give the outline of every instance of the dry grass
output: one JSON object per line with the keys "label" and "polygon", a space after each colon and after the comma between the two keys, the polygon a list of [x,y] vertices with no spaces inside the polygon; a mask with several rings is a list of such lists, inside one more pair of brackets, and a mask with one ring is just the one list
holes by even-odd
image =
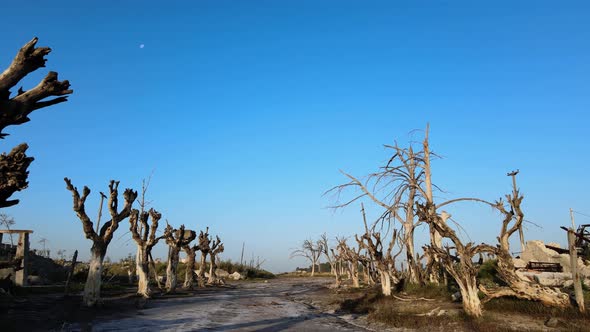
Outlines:
{"label": "dry grass", "polygon": [[[465,315],[460,304],[451,302],[450,295],[455,290],[433,285],[420,286],[416,285],[407,285],[405,289],[395,294],[398,297],[411,300],[404,301],[391,297],[381,296],[379,288],[375,288],[351,291],[345,292],[348,297],[340,302],[340,310],[355,314],[367,314],[370,321],[377,322],[393,327],[420,330],[439,331],[520,331],[524,329],[530,331],[544,330],[543,323],[549,318],[553,318],[559,321],[556,331],[590,331],[590,313],[580,314],[575,307],[564,309],[546,307],[540,303],[509,298],[496,299],[484,305],[484,316],[480,319],[473,319]],[[426,298],[432,301],[410,301],[417,298]],[[444,314],[437,316],[442,309]],[[433,315],[424,315],[432,311]]]}

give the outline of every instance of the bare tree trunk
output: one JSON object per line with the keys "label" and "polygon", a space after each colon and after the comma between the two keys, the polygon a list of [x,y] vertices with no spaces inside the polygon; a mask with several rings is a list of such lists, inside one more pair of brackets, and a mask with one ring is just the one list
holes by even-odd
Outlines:
{"label": "bare tree trunk", "polygon": [[[430,216],[436,216],[436,207],[433,200],[432,177],[432,172],[430,158],[429,135],[429,124],[426,125],[425,138],[423,142],[424,164],[424,179],[426,194],[426,206]],[[429,257],[430,263],[429,265],[431,268],[429,272],[429,279],[431,283],[439,284],[440,280],[441,265],[440,258],[433,250],[429,252],[435,256]],[[438,231],[434,228],[432,224],[429,224],[430,232],[431,245],[438,249],[442,249],[442,237]]]}
{"label": "bare tree trunk", "polygon": [[217,266],[216,259],[216,255],[212,253],[210,253],[210,262],[209,273],[208,284],[213,284],[217,283],[217,277],[216,272]]}
{"label": "bare tree trunk", "polygon": [[315,273],[315,261],[312,261],[311,270],[311,275],[309,276],[313,277]]}
{"label": "bare tree trunk", "polygon": [[169,250],[167,264],[166,275],[167,273],[166,280],[166,292],[170,293],[175,291],[177,284],[177,269],[179,261],[179,254],[180,248],[171,246],[169,246]]}
{"label": "bare tree trunk", "polygon": [[405,243],[406,255],[408,266],[408,278],[410,283],[418,284],[420,282],[419,277],[418,265],[415,258],[414,235],[414,224],[405,222],[403,225],[405,230]]}
{"label": "bare tree trunk", "polygon": [[100,295],[102,276],[103,261],[106,253],[106,249],[94,244],[91,249],[91,258],[90,258],[88,275],[84,290],[83,301],[87,307],[94,306],[99,303],[100,299]]}
{"label": "bare tree trunk", "polygon": [[390,271],[380,270],[379,272],[380,274],[381,280],[382,294],[386,296],[390,296],[392,287],[391,286],[391,276],[389,272]]}
{"label": "bare tree trunk", "polygon": [[[210,270],[208,284],[223,283],[219,278],[218,280],[216,273],[217,265],[216,260],[217,262],[217,256],[224,251],[224,245],[220,240],[219,236],[216,236],[216,240],[212,241],[209,254],[210,256]],[[257,264],[257,270],[261,264]]]}
{"label": "bare tree trunk", "polygon": [[353,286],[353,288],[358,288],[360,287],[358,271],[358,261],[352,261],[349,266],[350,266],[350,270]]}
{"label": "bare tree trunk", "polygon": [[196,252],[197,248],[185,248],[185,252],[187,253],[187,259],[185,277],[184,283],[184,287],[188,289],[192,289],[194,285],[195,281],[195,268]]}
{"label": "bare tree trunk", "polygon": [[151,254],[151,253],[148,254],[149,258],[149,261],[153,271],[154,277],[156,281],[158,289],[162,289],[161,283],[160,280],[155,263]]}
{"label": "bare tree trunk", "polygon": [[202,252],[201,255],[200,264],[198,272],[198,279],[199,287],[204,287],[205,283],[205,275],[206,263],[207,253]]}
{"label": "bare tree trunk", "polygon": [[476,276],[474,275],[467,278],[463,278],[464,283],[459,283],[459,286],[462,298],[463,307],[465,311],[469,316],[478,318],[482,316],[482,308],[480,300],[478,294],[478,289],[477,285]]}
{"label": "bare tree trunk", "polygon": [[342,279],[337,267],[336,264],[332,268],[334,272],[335,280],[335,284],[333,285],[337,288],[339,288],[341,285]]}
{"label": "bare tree trunk", "polygon": [[138,288],[137,293],[148,299],[151,295],[151,290],[149,286],[149,258],[146,252],[146,248],[138,246],[137,257],[136,269],[138,277]]}

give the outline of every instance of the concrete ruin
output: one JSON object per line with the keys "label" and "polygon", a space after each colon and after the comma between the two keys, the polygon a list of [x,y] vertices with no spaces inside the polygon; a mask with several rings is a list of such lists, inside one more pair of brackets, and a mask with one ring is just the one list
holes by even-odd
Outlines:
{"label": "concrete ruin", "polygon": [[[544,286],[555,287],[568,287],[573,284],[571,270],[570,255],[565,253],[560,253],[547,247],[542,241],[537,240],[527,241],[525,249],[521,254],[519,258],[514,258],[514,266],[518,269],[517,274],[522,278],[539,284]],[[540,262],[557,263],[563,268],[563,272],[544,272],[532,270],[528,270],[527,265],[531,262]],[[578,257],[577,265],[578,271],[584,284],[590,287],[590,262],[586,261]],[[549,242],[548,246],[559,248],[559,244]]]}
{"label": "concrete ruin", "polygon": [[29,240],[29,234],[34,232],[31,230],[0,230],[0,243],[2,243],[4,233],[5,234],[18,234],[19,236],[15,254],[12,256],[12,250],[14,246],[10,245],[3,246],[3,259],[8,261],[16,259],[20,259],[20,266],[16,266],[13,268],[2,269],[5,270],[12,270],[7,273],[13,275],[15,284],[19,286],[28,286],[28,270],[30,241]]}

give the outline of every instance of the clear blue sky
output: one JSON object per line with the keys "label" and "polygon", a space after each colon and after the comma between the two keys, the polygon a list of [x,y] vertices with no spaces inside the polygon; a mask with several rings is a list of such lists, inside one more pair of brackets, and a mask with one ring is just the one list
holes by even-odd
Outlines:
{"label": "clear blue sky", "polygon": [[[344,180],[339,168],[360,176],[370,172],[388,158],[382,144],[422,137],[409,131],[431,124],[432,147],[446,158],[435,163],[434,182],[449,192],[443,197],[474,196],[494,200],[510,190],[508,171],[519,168],[526,217],[544,228],[529,227],[526,238],[563,242],[564,236],[557,226],[569,224],[568,208],[590,213],[587,178],[590,70],[590,9],[586,2],[522,1],[383,2],[381,1],[191,1],[170,3],[143,1],[15,1],[2,3],[4,33],[0,45],[0,66],[5,69],[20,46],[37,35],[40,45],[53,47],[46,68],[71,81],[74,92],[69,102],[33,113],[30,124],[8,128],[2,151],[26,140],[35,159],[30,168],[30,188],[16,195],[22,203],[5,211],[15,217],[18,227],[34,229],[33,246],[40,237],[48,238],[51,249],[80,249],[82,258],[88,258],[89,241],[84,238],[62,178],[68,175],[79,188],[86,184],[93,190],[87,211],[94,217],[99,193],[111,178],[121,180],[121,187],[136,187],[155,170],[148,197],[171,223],[199,229],[208,225],[227,242],[224,257],[238,260],[243,240],[246,244],[246,257],[261,256],[272,271],[290,270],[304,261],[288,259],[288,252],[307,237],[349,235],[362,230],[357,206],[336,213],[324,208],[333,202],[321,193]],[[494,242],[501,219],[486,208],[460,204],[450,211],[476,241]],[[135,250],[123,223],[107,253],[114,260]],[[24,82],[28,89],[47,72],[43,69]],[[163,243],[155,249],[158,256],[166,255]]]}

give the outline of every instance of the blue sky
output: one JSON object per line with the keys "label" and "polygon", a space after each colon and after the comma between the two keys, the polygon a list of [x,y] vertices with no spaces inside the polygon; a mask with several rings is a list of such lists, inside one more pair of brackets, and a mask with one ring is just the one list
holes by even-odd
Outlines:
{"label": "blue sky", "polygon": [[[227,242],[224,257],[239,260],[242,242],[246,242],[246,257],[261,256],[269,270],[282,271],[305,265],[302,260],[288,260],[289,251],[307,237],[349,235],[362,230],[357,206],[335,212],[325,208],[334,202],[322,192],[345,181],[339,169],[361,176],[375,170],[388,156],[381,144],[421,139],[420,133],[409,134],[430,122],[433,149],[445,158],[435,162],[434,181],[448,192],[440,197],[476,196],[493,201],[511,190],[507,171],[520,168],[519,183],[525,195],[525,216],[544,228],[528,227],[526,239],[566,242],[559,225],[568,225],[568,208],[589,213],[586,168],[589,160],[587,142],[590,64],[588,5],[584,2],[559,3],[548,1],[447,2],[335,1],[210,1],[162,2],[20,1],[0,4],[3,11],[13,13],[2,20],[5,32],[0,47],[0,65],[5,69],[20,46],[37,35],[40,45],[52,47],[46,69],[31,75],[22,84],[28,89],[50,69],[70,80],[75,91],[67,103],[35,112],[26,125],[8,128],[3,151],[25,140],[35,161],[30,168],[30,188],[16,195],[22,203],[5,211],[15,217],[18,227],[34,229],[33,248],[40,237],[46,237],[52,249],[79,249],[82,258],[87,258],[89,245],[72,210],[70,193],[65,190],[63,176],[71,177],[75,185],[93,188],[87,211],[94,217],[100,190],[104,191],[110,178],[121,180],[121,187],[140,188],[141,180],[154,171],[148,197],[171,223],[199,229],[208,225]],[[494,242],[501,219],[486,208],[461,203],[450,211],[476,241]],[[135,250],[125,221],[116,234],[107,254],[114,260]],[[163,243],[155,249],[158,256],[166,255]]]}

